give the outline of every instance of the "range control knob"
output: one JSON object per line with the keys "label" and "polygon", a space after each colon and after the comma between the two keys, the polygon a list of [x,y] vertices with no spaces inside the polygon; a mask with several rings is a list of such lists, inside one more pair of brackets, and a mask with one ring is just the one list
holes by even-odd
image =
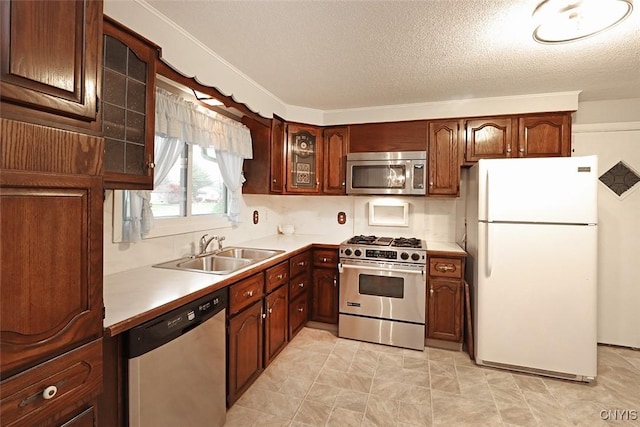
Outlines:
{"label": "range control knob", "polygon": [[351,249],[346,249],[344,252],[346,256],[350,256],[352,253]]}
{"label": "range control knob", "polygon": [[356,249],[354,253],[356,257],[357,255],[358,257],[362,255],[362,251],[360,249]]}
{"label": "range control knob", "polygon": [[400,257],[402,258],[400,259],[407,260],[409,257],[408,253],[404,252],[402,253],[401,253]]}
{"label": "range control knob", "polygon": [[419,261],[420,259],[420,255],[418,253],[414,253],[411,255],[411,259],[414,261]]}

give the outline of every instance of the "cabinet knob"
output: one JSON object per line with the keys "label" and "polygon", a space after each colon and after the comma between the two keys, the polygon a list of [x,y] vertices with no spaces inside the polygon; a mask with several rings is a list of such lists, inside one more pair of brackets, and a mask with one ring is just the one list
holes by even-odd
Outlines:
{"label": "cabinet knob", "polygon": [[430,183],[429,181],[429,186],[432,187],[433,187],[434,183],[431,181]]}
{"label": "cabinet knob", "polygon": [[253,296],[253,291],[248,291],[244,293],[244,296],[248,298]]}
{"label": "cabinet knob", "polygon": [[268,311],[269,314],[273,313],[272,312],[272,308],[269,308]]}
{"label": "cabinet knob", "polygon": [[509,145],[507,145],[506,151],[507,153],[511,153],[511,146]]}
{"label": "cabinet knob", "polygon": [[346,186],[346,182],[343,181],[341,184],[342,187],[345,187]]}
{"label": "cabinet knob", "polygon": [[272,181],[274,183],[278,182],[276,181],[278,180],[274,178]]}
{"label": "cabinet knob", "polygon": [[298,262],[298,266],[303,267],[306,265],[306,262],[302,261],[300,262]]}
{"label": "cabinet knob", "polygon": [[520,153],[524,153],[524,147],[520,147],[519,150]]}
{"label": "cabinet knob", "polygon": [[328,259],[326,258],[322,258],[322,262],[324,263],[328,262]]}
{"label": "cabinet knob", "polygon": [[334,275],[333,284],[335,288],[337,285],[337,279]]}
{"label": "cabinet knob", "polygon": [[305,287],[304,286],[304,282],[302,282],[297,285],[301,288]]}
{"label": "cabinet knob", "polygon": [[283,275],[281,274],[279,274],[275,277],[279,280],[283,279]]}
{"label": "cabinet knob", "polygon": [[432,296],[434,292],[433,288],[429,288],[431,289],[429,291]]}
{"label": "cabinet knob", "polygon": [[303,307],[299,307],[297,310],[299,311],[297,312],[303,312],[304,310],[304,308]]}
{"label": "cabinet knob", "polygon": [[48,400],[54,397],[57,393],[57,388],[54,384],[45,388],[42,394],[43,399]]}

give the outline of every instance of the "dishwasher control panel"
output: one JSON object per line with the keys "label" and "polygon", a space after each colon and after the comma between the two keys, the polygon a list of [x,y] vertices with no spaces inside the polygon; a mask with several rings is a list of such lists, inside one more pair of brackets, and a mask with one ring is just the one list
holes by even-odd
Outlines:
{"label": "dishwasher control panel", "polygon": [[201,298],[133,328],[127,332],[127,352],[129,358],[138,357],[184,334],[226,308],[228,297],[227,289],[225,288]]}

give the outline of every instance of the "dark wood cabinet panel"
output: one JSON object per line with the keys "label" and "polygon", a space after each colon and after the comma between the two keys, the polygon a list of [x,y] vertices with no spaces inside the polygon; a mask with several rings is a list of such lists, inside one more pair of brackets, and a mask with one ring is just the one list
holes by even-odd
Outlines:
{"label": "dark wood cabinet panel", "polygon": [[457,120],[450,121],[429,122],[428,157],[428,196],[455,196],[459,195],[460,177],[460,161],[458,152],[459,148],[461,123]]}
{"label": "dark wood cabinet panel", "polygon": [[285,261],[277,265],[266,270],[266,292],[268,293],[272,291],[278,287],[288,282],[289,278],[289,261]]}
{"label": "dark wood cabinet panel", "polygon": [[266,368],[277,355],[288,344],[288,318],[289,310],[287,286],[282,286],[265,298],[266,319],[265,320],[265,349],[264,362]]}
{"label": "dark wood cabinet panel", "polygon": [[334,249],[313,249],[313,263],[314,267],[321,268],[328,268],[337,269],[339,258],[338,250]]}
{"label": "dark wood cabinet panel", "polygon": [[287,137],[287,147],[286,178],[285,189],[287,193],[317,194],[321,191],[323,156],[323,152],[322,148],[323,144],[321,128],[306,125],[288,124],[286,133]]}
{"label": "dark wood cabinet panel", "polygon": [[94,427],[98,425],[97,415],[94,406],[91,406],[78,414],[74,416],[66,422],[61,425],[61,427]]}
{"label": "dark wood cabinet panel", "polygon": [[[102,373],[102,347],[101,338],[2,381],[0,385],[0,416],[3,426],[43,425],[45,422],[58,425],[67,421],[70,426],[83,425],[94,425],[85,423],[96,419],[85,414],[62,415],[87,402],[94,400],[101,391]],[[70,423],[75,419],[78,424]]]}
{"label": "dark wood cabinet panel", "polygon": [[511,157],[513,148],[515,145],[515,130],[514,119],[510,117],[496,117],[494,118],[484,118],[465,121],[466,137],[466,149],[465,160],[468,162],[474,162],[480,159],[495,158],[502,158]]}
{"label": "dark wood cabinet panel", "polygon": [[272,121],[271,132],[271,156],[270,160],[271,172],[271,176],[270,191],[279,194],[284,192],[286,179],[285,176],[286,169],[285,164],[286,153],[285,148],[285,122],[275,116]]}
{"label": "dark wood cabinet panel", "polygon": [[261,301],[264,295],[264,273],[261,272],[234,284],[229,289],[229,312],[233,314],[237,313],[253,303],[260,300]]}
{"label": "dark wood cabinet panel", "polygon": [[313,274],[312,306],[310,320],[334,324],[338,323],[338,297],[339,293],[338,282],[338,270],[320,268],[314,269]]}
{"label": "dark wood cabinet panel", "polygon": [[242,187],[243,194],[267,194],[270,192],[271,180],[271,173],[270,166],[272,152],[271,143],[271,128],[263,123],[245,116],[240,121],[249,128],[251,134],[253,153],[252,159],[246,159],[243,163],[243,171],[246,181]]}
{"label": "dark wood cabinet panel", "polygon": [[459,280],[431,278],[429,283],[427,335],[430,338],[459,342],[462,340],[462,299],[463,289]]}
{"label": "dark wood cabinet panel", "polygon": [[464,269],[465,257],[428,255],[429,274],[427,280],[428,289],[427,300],[427,338],[462,343],[463,317]]}
{"label": "dark wood cabinet panel", "polygon": [[324,128],[324,155],[323,194],[346,194],[346,155],[349,150],[349,129],[347,126]]}
{"label": "dark wood cabinet panel", "polygon": [[153,190],[155,111],[155,92],[156,64],[159,48],[155,45],[112,19],[105,17],[104,21],[101,114],[102,131],[105,138],[105,188],[146,189]]}
{"label": "dark wood cabinet panel", "polygon": [[227,401],[228,406],[232,405],[240,396],[258,377],[263,369],[263,302],[260,300],[244,311],[229,319],[228,338]]}
{"label": "dark wood cabinet panel", "polygon": [[309,305],[308,292],[303,292],[294,300],[289,305],[289,342],[298,333],[307,322],[308,318]]}
{"label": "dark wood cabinet panel", "polygon": [[102,238],[103,206],[102,179],[98,177],[3,171],[0,175],[0,239],[2,282],[0,289],[0,313],[1,325],[0,350],[1,370],[3,378],[71,349],[76,346],[102,336]]}
{"label": "dark wood cabinet panel", "polygon": [[312,281],[311,274],[306,273],[304,274],[300,274],[290,280],[289,285],[289,300],[291,301],[301,294],[309,291],[312,287]]}
{"label": "dark wood cabinet panel", "polygon": [[300,254],[293,256],[290,260],[290,276],[292,279],[300,274],[305,273],[309,274],[311,272],[312,262],[311,264],[312,255],[311,251],[307,251]]}
{"label": "dark wood cabinet panel", "polygon": [[59,122],[64,125],[94,128],[97,116],[97,97],[99,85],[99,70],[101,46],[100,41],[102,30],[102,0],[50,0],[46,1],[0,1],[1,43],[0,93],[3,101],[12,104],[3,107],[3,117],[49,124]]}
{"label": "dark wood cabinet panel", "polygon": [[418,121],[392,122],[360,124],[350,125],[349,146],[349,152],[376,152],[399,151],[425,151],[427,147],[427,138],[428,122],[423,120]]}
{"label": "dark wood cabinet panel", "polygon": [[570,156],[571,144],[571,118],[569,113],[563,114],[528,116],[518,118],[519,128],[518,157],[531,157]]}

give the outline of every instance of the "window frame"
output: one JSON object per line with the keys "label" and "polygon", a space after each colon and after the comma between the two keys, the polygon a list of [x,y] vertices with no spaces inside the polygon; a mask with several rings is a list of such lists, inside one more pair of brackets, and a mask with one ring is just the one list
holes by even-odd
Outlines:
{"label": "window frame", "polygon": [[[215,229],[232,228],[232,223],[228,217],[228,211],[230,204],[230,192],[224,183],[225,188],[226,204],[226,209],[225,213],[217,214],[192,214],[191,200],[187,200],[185,216],[175,217],[154,217],[153,221],[154,225],[146,236],[142,237],[143,240],[176,235],[186,234],[201,231]],[[123,237],[124,207],[124,190],[114,190],[113,195],[113,243],[126,243]],[[193,154],[193,144],[186,144],[188,152],[187,157],[187,184],[186,195],[192,194],[193,178],[192,180]]]}

